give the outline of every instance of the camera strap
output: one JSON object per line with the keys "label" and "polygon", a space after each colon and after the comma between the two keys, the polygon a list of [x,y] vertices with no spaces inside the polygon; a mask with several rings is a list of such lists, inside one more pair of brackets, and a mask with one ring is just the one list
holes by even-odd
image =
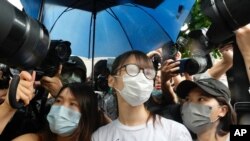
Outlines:
{"label": "camera strap", "polygon": [[20,76],[18,75],[14,75],[11,81],[9,88],[9,102],[12,108],[19,109],[23,107],[24,107],[24,103],[22,102],[17,102],[16,99],[16,93],[18,84],[20,80]]}

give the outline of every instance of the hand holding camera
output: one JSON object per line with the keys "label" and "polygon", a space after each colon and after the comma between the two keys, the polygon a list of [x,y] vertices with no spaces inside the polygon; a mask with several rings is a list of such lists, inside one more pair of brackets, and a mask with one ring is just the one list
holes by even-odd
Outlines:
{"label": "hand holding camera", "polygon": [[[17,76],[18,79],[16,89],[16,94],[14,95],[10,95],[11,91],[13,91],[13,90],[10,86],[10,88],[5,101],[6,102],[11,106],[14,108],[16,108],[11,105],[13,104],[13,100],[15,99],[15,102],[19,102],[19,104],[21,103],[25,106],[29,104],[33,97],[34,97],[35,93],[34,94],[35,90],[34,85],[36,72],[34,70],[31,75],[28,71],[22,71],[19,76]],[[13,96],[14,96],[16,97],[13,98]],[[13,81],[12,79],[11,81]],[[15,82],[15,79],[14,80]]]}

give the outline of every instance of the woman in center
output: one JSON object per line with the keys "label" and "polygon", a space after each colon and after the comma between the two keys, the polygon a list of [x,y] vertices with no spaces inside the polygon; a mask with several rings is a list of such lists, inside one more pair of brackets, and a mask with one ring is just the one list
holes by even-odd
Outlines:
{"label": "woman in center", "polygon": [[189,132],[185,126],[172,120],[167,119],[158,115],[151,113],[144,104],[149,98],[153,89],[153,83],[156,73],[154,69],[153,65],[150,59],[143,52],[137,51],[130,51],[122,54],[116,58],[114,62],[112,67],[111,74],[108,79],[109,87],[111,87],[114,93],[116,94],[118,102],[118,118],[109,124],[105,126],[99,128],[92,136],[92,141],[157,141],[190,141],[192,140]]}

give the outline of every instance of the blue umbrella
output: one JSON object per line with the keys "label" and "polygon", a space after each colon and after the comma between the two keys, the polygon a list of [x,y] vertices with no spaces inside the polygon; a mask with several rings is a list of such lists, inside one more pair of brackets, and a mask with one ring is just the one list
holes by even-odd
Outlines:
{"label": "blue umbrella", "polygon": [[[71,41],[72,54],[90,58],[93,57],[114,57],[128,50],[140,50],[146,53],[158,47],[163,43],[171,40],[175,42],[179,33],[180,28],[185,21],[195,1],[196,0],[163,0],[151,7],[142,4],[140,0],[135,1],[121,0],[114,4],[113,3],[104,6],[96,4],[97,9],[93,11],[87,2],[93,1],[89,0],[85,3],[81,3],[86,7],[78,6],[80,5],[75,6],[74,3],[69,6],[65,0],[46,0],[43,7],[42,14],[42,22],[50,32],[51,39],[61,39]],[[34,18],[38,18],[40,6],[43,1],[39,0],[21,0],[25,11]],[[97,0],[103,2],[104,0]],[[105,0],[109,1],[113,0]]]}

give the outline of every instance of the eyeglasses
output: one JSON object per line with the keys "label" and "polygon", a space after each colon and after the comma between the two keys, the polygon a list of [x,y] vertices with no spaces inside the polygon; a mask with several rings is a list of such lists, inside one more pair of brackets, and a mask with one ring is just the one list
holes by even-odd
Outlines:
{"label": "eyeglasses", "polygon": [[138,65],[134,64],[127,64],[122,66],[118,69],[117,70],[117,71],[123,68],[125,68],[126,73],[130,76],[134,77],[138,75],[141,69],[142,71],[143,69],[143,72],[146,78],[150,80],[153,80],[154,79],[156,75],[156,71],[152,68],[153,69],[149,68],[140,68]]}

